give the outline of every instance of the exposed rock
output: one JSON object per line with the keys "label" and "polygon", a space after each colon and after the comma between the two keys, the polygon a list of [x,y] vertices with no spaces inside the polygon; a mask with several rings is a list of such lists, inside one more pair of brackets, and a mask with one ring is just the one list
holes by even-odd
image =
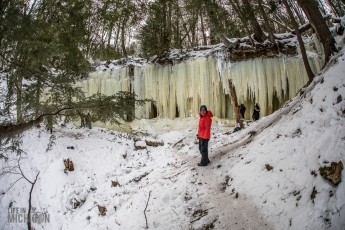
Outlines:
{"label": "exposed rock", "polygon": [[160,146],[164,146],[164,142],[162,141],[155,140],[151,139],[147,139],[149,140],[145,140],[146,145],[149,146],[156,147]]}
{"label": "exposed rock", "polygon": [[141,141],[138,141],[134,143],[134,146],[135,150],[139,150],[146,149],[146,147],[147,147],[145,142]]}
{"label": "exposed rock", "polygon": [[120,186],[119,182],[115,181],[111,181],[111,187],[116,187]]}
{"label": "exposed rock", "polygon": [[237,199],[239,197],[239,193],[237,192],[236,191],[235,198]]}
{"label": "exposed rock", "polygon": [[74,165],[72,161],[73,160],[71,160],[68,158],[69,159],[65,159],[63,160],[64,164],[65,167],[64,172],[67,173],[67,171],[74,171]]}
{"label": "exposed rock", "polygon": [[229,179],[230,181],[230,178],[227,174],[225,177],[225,181],[221,183],[221,191],[224,192],[225,192],[226,189],[228,185]]}
{"label": "exposed rock", "polygon": [[102,216],[105,216],[107,211],[106,207],[104,206],[102,206],[98,205],[99,214]]}
{"label": "exposed rock", "polygon": [[292,138],[299,137],[302,133],[301,129],[299,128],[292,133]]}
{"label": "exposed rock", "polygon": [[335,186],[339,184],[341,181],[341,175],[343,168],[343,164],[340,160],[338,163],[334,162],[332,162],[330,167],[324,166],[325,167],[320,167],[319,170],[321,176]]}
{"label": "exposed rock", "polygon": [[317,175],[317,174],[315,170],[312,170],[311,172],[311,176],[312,174],[315,178]]}
{"label": "exposed rock", "polygon": [[143,140],[139,137],[135,137],[133,138],[134,142],[137,142]]}
{"label": "exposed rock", "polygon": [[267,171],[270,171],[274,168],[268,164],[265,164],[265,169],[266,167]]}
{"label": "exposed rock", "polygon": [[83,200],[82,198],[80,201],[75,198],[73,198],[70,202],[71,205],[73,209],[76,209],[81,206],[85,203],[86,199]]}
{"label": "exposed rock", "polygon": [[314,203],[314,201],[316,197],[317,191],[314,185],[313,190],[310,197],[311,197],[312,202]]}
{"label": "exposed rock", "polygon": [[342,96],[340,95],[338,95],[336,103],[338,104],[339,103],[342,101]]}

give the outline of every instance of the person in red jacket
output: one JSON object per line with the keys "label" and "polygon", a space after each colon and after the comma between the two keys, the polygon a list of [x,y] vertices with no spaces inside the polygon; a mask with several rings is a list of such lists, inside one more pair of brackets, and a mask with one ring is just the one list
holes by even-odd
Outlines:
{"label": "person in red jacket", "polygon": [[198,128],[199,149],[202,156],[201,161],[198,165],[199,166],[207,166],[207,164],[211,162],[210,161],[208,157],[208,144],[211,134],[210,134],[212,122],[212,119],[213,115],[211,111],[208,111],[206,106],[202,105],[200,108],[200,116]]}

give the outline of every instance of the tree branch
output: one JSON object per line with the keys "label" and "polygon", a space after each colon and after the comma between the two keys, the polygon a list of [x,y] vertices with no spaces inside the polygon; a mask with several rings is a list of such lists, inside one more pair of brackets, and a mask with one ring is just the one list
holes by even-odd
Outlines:
{"label": "tree branch", "polygon": [[[309,23],[307,23],[299,27],[299,32],[302,33],[312,28],[311,24]],[[328,20],[332,19],[335,20],[332,17],[332,15],[325,15],[323,16],[324,20]],[[296,34],[296,31],[294,29],[290,29],[290,31],[292,34]]]}
{"label": "tree branch", "polygon": [[1,193],[2,196],[0,200],[4,197],[7,192],[20,180],[24,178],[23,177],[19,177],[6,191],[2,194]]}
{"label": "tree branch", "polygon": [[149,194],[145,209],[144,210],[144,214],[146,222],[146,227],[144,228],[148,229],[148,224],[147,219],[146,212],[148,205],[148,203],[150,199],[150,197],[152,190],[149,192]]}
{"label": "tree branch", "polygon": [[20,161],[21,157],[19,157],[18,162],[18,167],[20,171],[20,173],[24,179],[30,183],[31,184],[33,184],[33,182],[32,182],[26,177],[21,169],[20,165]]}
{"label": "tree branch", "polygon": [[26,71],[34,75],[38,74],[38,73],[22,65],[17,63],[18,62],[14,62],[8,59],[0,52],[0,57],[2,57],[5,61],[18,67],[21,68]]}
{"label": "tree branch", "polygon": [[[29,195],[29,199],[28,203],[29,201],[28,216],[28,230],[29,230],[33,229],[31,227],[31,206],[32,208],[31,202],[33,189],[36,182],[39,174],[41,173],[39,171],[36,176],[34,181],[30,184],[32,184]],[[24,178],[24,173],[23,176]]]}

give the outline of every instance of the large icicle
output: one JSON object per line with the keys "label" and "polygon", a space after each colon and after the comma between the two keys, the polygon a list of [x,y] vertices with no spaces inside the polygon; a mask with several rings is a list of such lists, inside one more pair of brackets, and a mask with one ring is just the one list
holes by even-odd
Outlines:
{"label": "large icicle", "polygon": [[[288,57],[284,56],[272,58],[259,58],[237,62],[224,61],[222,55],[205,57],[200,57],[171,65],[148,64],[141,66],[134,66],[134,75],[129,76],[129,66],[116,69],[90,73],[89,77],[77,85],[84,89],[86,97],[98,93],[112,95],[119,91],[132,91],[141,99],[152,99],[154,103],[148,103],[143,107],[137,107],[135,113],[137,118],[151,118],[155,117],[168,118],[197,116],[200,104],[205,104],[213,111],[215,116],[222,118],[231,117],[233,109],[229,103],[229,95],[228,80],[232,79],[235,85],[239,102],[247,106],[246,118],[250,119],[255,102],[260,105],[262,116],[271,113],[286,101],[294,96],[308,81],[301,57]],[[318,55],[309,53],[309,61],[315,74],[320,71],[323,61]]]}

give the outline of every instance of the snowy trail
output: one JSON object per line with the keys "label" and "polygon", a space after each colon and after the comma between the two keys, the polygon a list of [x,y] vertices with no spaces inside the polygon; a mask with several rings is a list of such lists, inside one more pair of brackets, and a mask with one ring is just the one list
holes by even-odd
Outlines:
{"label": "snowy trail", "polygon": [[[184,167],[178,170],[171,177],[177,175],[174,180],[175,183],[180,183],[187,177],[189,181],[184,193],[190,195],[187,202],[192,205],[186,207],[187,214],[190,218],[190,229],[198,229],[214,226],[218,229],[273,229],[265,220],[258,207],[243,194],[236,198],[236,193],[231,186],[231,179],[229,175],[220,170],[223,159],[228,157],[237,153],[237,151],[220,157],[216,154],[220,151],[214,150],[210,151],[211,164],[206,167],[199,167],[196,165],[200,158],[193,142],[193,136],[188,135],[183,138],[183,143],[192,143],[187,145],[192,150],[193,154],[184,154],[177,151],[177,161],[187,162]],[[226,166],[231,168],[231,165]],[[184,176],[180,175],[187,174]]]}

